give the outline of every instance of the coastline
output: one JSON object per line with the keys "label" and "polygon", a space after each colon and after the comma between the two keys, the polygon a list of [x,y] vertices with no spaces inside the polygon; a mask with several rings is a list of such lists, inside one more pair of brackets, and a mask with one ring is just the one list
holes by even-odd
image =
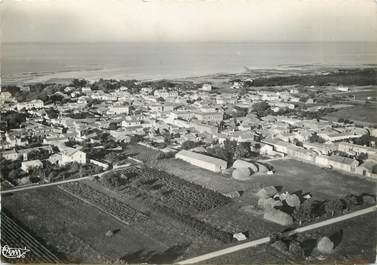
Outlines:
{"label": "coastline", "polygon": [[234,78],[240,76],[252,78],[281,76],[292,75],[317,74],[324,74],[327,72],[342,69],[355,69],[376,68],[377,64],[333,65],[307,64],[303,65],[293,64],[279,65],[273,67],[269,66],[261,67],[251,67],[245,66],[243,71],[213,72],[196,72],[191,71],[185,73],[181,72],[160,74],[148,74],[137,72],[131,73],[128,68],[116,68],[81,70],[70,71],[66,70],[55,72],[36,72],[22,73],[18,74],[13,77],[6,76],[1,78],[1,85],[25,85],[35,83],[45,83],[49,82],[60,83],[64,83],[69,82],[73,79],[85,79],[89,81],[95,81],[101,79],[128,80],[135,79],[139,81],[156,81],[160,80],[191,81],[209,81],[215,79],[221,79]]}

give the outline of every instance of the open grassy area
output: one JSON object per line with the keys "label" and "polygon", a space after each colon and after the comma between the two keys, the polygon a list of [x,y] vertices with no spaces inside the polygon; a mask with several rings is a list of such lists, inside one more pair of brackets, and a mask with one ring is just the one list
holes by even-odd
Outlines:
{"label": "open grassy area", "polygon": [[270,161],[277,173],[273,175],[256,176],[255,181],[266,185],[283,186],[283,189],[292,192],[299,190],[303,190],[303,192],[311,192],[315,199],[331,199],[340,197],[350,193],[359,194],[365,193],[376,194],[377,183],[351,175],[344,174],[330,169],[324,169],[317,166],[290,159]]}
{"label": "open grassy area", "polygon": [[325,118],[336,121],[340,118],[356,121],[365,122],[375,124],[377,124],[377,105],[373,103],[369,103],[371,104],[367,104],[357,105],[351,108],[348,108],[344,109],[328,114]]}
{"label": "open grassy area", "polygon": [[274,175],[256,175],[249,181],[241,182],[228,177],[199,168],[180,160],[175,159],[159,160],[157,167],[170,173],[178,176],[186,180],[211,188],[220,192],[240,191],[244,191],[241,200],[246,201],[253,199],[251,195],[261,187],[266,186],[282,186],[284,190],[292,192],[299,190],[312,193],[316,199],[326,199],[337,198],[350,193],[358,194],[367,193],[376,194],[377,183],[372,181],[345,174],[329,169],[324,169],[317,166],[301,162],[291,159],[286,159],[271,161],[269,162],[274,168],[276,172]]}

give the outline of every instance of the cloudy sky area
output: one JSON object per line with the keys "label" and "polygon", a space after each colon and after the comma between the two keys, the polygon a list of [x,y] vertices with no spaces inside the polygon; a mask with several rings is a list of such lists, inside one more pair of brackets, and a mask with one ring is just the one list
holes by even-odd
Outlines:
{"label": "cloudy sky area", "polygon": [[28,41],[61,42],[163,41],[265,41],[278,42],[311,41],[377,41],[377,0],[371,0],[143,0],[37,0],[29,1],[3,0],[0,5],[2,37],[2,41],[7,42]]}

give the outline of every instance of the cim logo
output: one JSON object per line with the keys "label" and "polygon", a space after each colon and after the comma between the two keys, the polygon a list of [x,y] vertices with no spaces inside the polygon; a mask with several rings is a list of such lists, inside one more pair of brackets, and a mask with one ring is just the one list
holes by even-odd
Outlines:
{"label": "cim logo", "polygon": [[25,247],[23,248],[12,248],[7,245],[4,245],[1,250],[2,255],[6,258],[25,258],[25,254],[30,251],[30,250]]}

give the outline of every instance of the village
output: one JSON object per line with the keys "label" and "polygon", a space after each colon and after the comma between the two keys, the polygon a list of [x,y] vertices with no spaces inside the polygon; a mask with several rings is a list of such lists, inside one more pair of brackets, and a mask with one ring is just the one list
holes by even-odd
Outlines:
{"label": "village", "polygon": [[[211,82],[140,81],[104,80],[91,81],[75,79],[67,83],[37,84],[18,86],[3,86],[0,96],[1,108],[1,185],[3,193],[21,188],[62,182],[89,176],[93,183],[74,182],[61,185],[61,190],[90,202],[121,220],[131,224],[151,217],[130,202],[121,212],[97,200],[106,194],[98,183],[113,191],[120,193],[120,187],[126,187],[128,199],[143,196],[143,205],[152,205],[168,216],[226,243],[257,237],[259,233],[244,232],[253,226],[242,216],[236,220],[236,204],[247,216],[261,216],[263,221],[274,225],[263,231],[279,231],[280,227],[311,222],[317,218],[330,217],[353,208],[375,203],[375,196],[365,193],[377,179],[377,125],[343,118],[331,119],[327,115],[343,109],[352,109],[357,102],[350,94],[358,88],[339,85],[325,87],[292,85],[286,86],[253,86],[254,79],[227,79],[220,86]],[[365,181],[357,194],[349,192],[345,183],[341,200],[334,198],[335,182],[343,177],[350,181]],[[300,187],[300,182],[318,177],[310,171],[328,174],[333,189],[326,194],[317,183]],[[320,207],[319,214],[304,215],[312,196],[330,202]],[[298,182],[284,179],[289,170],[304,172],[304,168],[311,168]],[[368,96],[364,103],[376,102],[376,98]],[[231,207],[225,215],[221,215],[222,207]],[[326,249],[321,253],[330,254],[332,250]],[[169,195],[179,201],[170,202]],[[113,201],[114,207],[120,203]],[[202,195],[203,201],[197,202]]]}
{"label": "village", "polygon": [[[181,90],[179,86],[157,89],[152,86],[143,87],[135,81],[139,89],[136,94],[123,85],[108,92],[92,89],[88,86],[66,86],[62,91],[48,96],[60,98],[60,102],[55,101],[50,105],[38,99],[18,103],[9,91],[1,91],[2,113],[4,117],[1,144],[1,154],[3,159],[11,161],[20,161],[20,167],[13,169],[26,172],[43,167],[44,163],[63,166],[69,163],[77,163],[81,165],[92,164],[103,169],[117,165],[112,160],[86,152],[85,144],[90,143],[93,149],[105,149],[104,145],[113,144],[114,150],[131,142],[136,142],[169,154],[176,154],[176,158],[184,160],[196,166],[219,173],[231,167],[234,157],[229,159],[208,150],[220,146],[227,140],[234,142],[237,150],[237,158],[251,163],[247,167],[257,171],[254,161],[288,157],[315,165],[371,178],[377,178],[377,149],[375,148],[377,131],[374,127],[361,126],[348,120],[331,121],[318,117],[310,119],[310,114],[321,108],[332,109],[350,107],[344,104],[329,104],[321,106],[297,87],[282,89],[277,92],[266,89],[251,90],[240,95],[239,91],[244,82],[235,81],[229,85],[236,92],[220,93],[212,90],[211,84],[205,83],[194,90]],[[1,180],[11,185],[31,182],[15,173]],[[24,120],[16,124],[7,124],[7,115],[21,116]],[[341,86],[335,89],[341,91],[349,91]],[[43,161],[39,158],[38,153],[42,153]]]}

